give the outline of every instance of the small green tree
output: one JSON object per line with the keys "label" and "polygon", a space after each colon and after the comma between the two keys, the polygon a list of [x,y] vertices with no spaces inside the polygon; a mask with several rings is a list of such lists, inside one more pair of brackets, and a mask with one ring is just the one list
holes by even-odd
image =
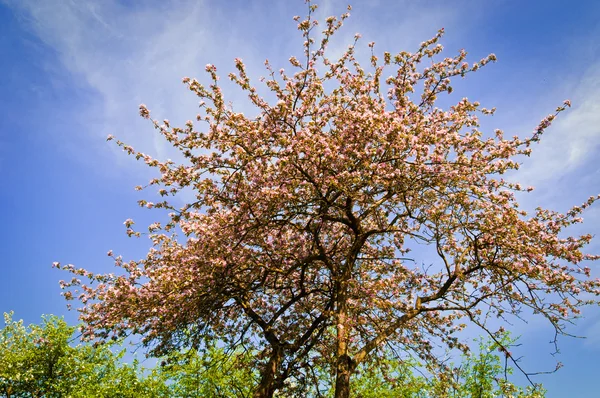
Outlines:
{"label": "small green tree", "polygon": [[210,347],[203,352],[194,349],[184,352],[173,352],[168,356],[161,359],[161,366],[153,371],[159,377],[157,378],[169,381],[169,397],[236,397],[240,398],[251,397],[257,382],[258,373],[255,359],[253,354],[248,352],[227,352],[220,348]]}
{"label": "small green tree", "polygon": [[33,325],[25,327],[22,321],[12,321],[12,313],[4,313],[5,326],[0,335],[0,388],[4,396],[13,397],[30,396],[34,397],[47,396],[61,396],[63,385],[70,385],[79,369],[74,369],[75,362],[71,360],[74,356],[76,350],[69,346],[68,342],[74,329],[68,326],[62,319],[54,317],[43,317],[43,326]]}
{"label": "small green tree", "polygon": [[12,312],[4,314],[4,326],[0,334],[0,396],[9,398],[26,397],[68,397],[72,398],[97,397],[109,398],[114,397],[168,397],[168,390],[166,384],[155,377],[143,377],[143,370],[135,360],[131,365],[123,362],[124,350],[114,353],[112,344],[99,344],[95,345],[83,344],[72,345],[73,337],[76,328],[68,325],[63,319],[55,316],[44,316],[41,325],[24,326],[23,321],[14,321]]}
{"label": "small green tree", "polygon": [[434,377],[426,377],[414,373],[420,366],[413,360],[383,359],[364,367],[351,384],[352,397],[360,398],[493,398],[502,397],[525,398],[544,398],[545,390],[539,385],[522,388],[508,381],[507,377],[514,371],[506,362],[506,354],[502,352],[503,347],[507,347],[515,343],[508,334],[504,334],[495,340],[488,340],[480,339],[478,352],[463,355],[459,366],[454,367],[453,377],[449,378],[447,373],[442,373]]}
{"label": "small green tree", "polygon": [[504,347],[509,347],[516,342],[506,333],[493,340],[487,340],[479,339],[479,352],[464,356],[460,367],[456,369],[456,383],[444,384],[440,379],[436,379],[432,389],[441,392],[439,396],[481,398],[509,397],[522,398],[541,398],[545,396],[545,391],[540,385],[530,386],[523,388],[509,382],[507,378],[513,373],[513,368],[507,365],[508,354]]}
{"label": "small green tree", "polygon": [[351,381],[351,388],[352,396],[363,398],[428,398],[431,387],[431,383],[423,375],[415,375],[414,370],[418,365],[415,360],[381,359],[376,362],[362,367],[359,374]]}

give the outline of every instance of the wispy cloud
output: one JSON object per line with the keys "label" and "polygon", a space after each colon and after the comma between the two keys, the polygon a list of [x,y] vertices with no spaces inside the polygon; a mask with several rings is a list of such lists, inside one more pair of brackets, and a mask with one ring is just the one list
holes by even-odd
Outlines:
{"label": "wispy cloud", "polygon": [[[197,100],[179,83],[184,76],[203,77],[204,64],[213,63],[219,66],[222,74],[231,69],[234,56],[243,58],[253,76],[263,75],[262,63],[266,57],[280,58],[276,62],[282,65],[288,56],[301,51],[301,40],[290,18],[295,14],[303,15],[307,10],[303,3],[283,6],[279,1],[268,6],[253,4],[230,4],[190,0],[158,2],[146,2],[143,8],[131,8],[116,0],[96,1],[67,1],[1,0],[16,12],[31,32],[55,52],[60,63],[71,75],[72,82],[91,91],[90,106],[85,113],[72,115],[74,121],[86,126],[84,133],[65,131],[75,153],[80,145],[94,146],[97,155],[112,163],[112,155],[102,139],[110,133],[131,144],[137,149],[162,157],[170,155],[161,138],[152,132],[150,124],[136,116],[139,103],[146,103],[155,116],[180,123],[193,118],[197,111]],[[356,31],[361,31],[372,40],[379,40],[384,47],[400,50],[426,39],[441,26],[457,23],[457,13],[450,7],[437,7],[425,14],[415,6],[409,6],[395,23],[383,26],[374,21],[353,17],[332,50],[341,54]],[[345,10],[345,2],[324,1],[318,15],[339,14]],[[241,100],[240,92],[234,90],[226,93],[231,101]],[[117,156],[117,166],[121,164],[123,156]]]}
{"label": "wispy cloud", "polygon": [[594,311],[594,313],[590,314],[592,316],[589,316],[590,320],[588,321],[583,333],[586,338],[585,345],[593,350],[600,351],[600,311]]}
{"label": "wispy cloud", "polygon": [[600,62],[590,67],[570,95],[574,107],[562,113],[553,125],[542,138],[540,144],[534,147],[534,152],[531,159],[525,162],[518,176],[519,181],[535,186],[539,185],[543,186],[551,181],[556,182],[559,178],[574,172],[581,174],[597,173],[599,169],[595,162],[584,168],[580,167],[590,161],[592,156],[597,153],[600,146],[600,86]]}
{"label": "wispy cloud", "polygon": [[211,16],[202,2],[189,2],[180,8],[160,7],[145,9],[127,9],[115,1],[97,2],[79,2],[73,1],[45,3],[26,1],[10,2],[24,17],[32,31],[47,45],[55,50],[61,63],[71,74],[74,83],[92,89],[95,95],[91,106],[85,114],[72,116],[85,122],[90,129],[84,133],[93,142],[111,132],[141,149],[163,155],[164,149],[158,140],[154,140],[152,134],[141,134],[148,131],[149,126],[136,118],[136,107],[142,102],[150,103],[157,114],[177,120],[193,113],[194,101],[184,101],[183,88],[178,83],[182,76],[196,73],[202,60],[207,54],[218,55],[214,37],[219,31],[211,26]]}
{"label": "wispy cloud", "polygon": [[[63,141],[69,143],[74,157],[84,145],[93,156],[81,159],[92,164],[100,162],[118,166],[104,169],[118,173],[129,160],[103,141],[111,133],[139,150],[164,158],[174,157],[162,138],[153,132],[150,124],[137,116],[137,106],[144,102],[157,118],[167,118],[178,124],[195,117],[197,101],[180,82],[183,76],[204,78],[204,64],[215,63],[223,77],[233,68],[233,57],[242,57],[252,77],[264,74],[262,63],[268,57],[276,67],[285,66],[288,55],[300,53],[302,41],[291,18],[295,14],[305,15],[306,8],[303,2],[243,3],[220,3],[187,0],[155,1],[146,2],[144,7],[129,7],[117,0],[93,1],[70,1],[0,0],[14,10],[31,32],[53,51],[72,83],[87,90],[86,109],[81,113],[70,112],[74,124],[85,126],[83,131],[65,128]],[[420,42],[430,37],[442,26],[449,32],[443,43],[451,49],[471,45],[470,21],[486,19],[485,7],[474,6],[471,2],[459,1],[450,5],[408,1],[382,2],[357,2],[350,18],[330,47],[332,56],[340,55],[352,40],[355,32],[362,32],[365,41],[377,41],[376,49],[395,51],[414,49]],[[518,173],[518,179],[525,184],[539,186],[580,169],[597,150],[600,136],[600,64],[591,65],[582,81],[563,83],[575,88],[570,96],[575,107],[562,115]],[[344,13],[347,3],[342,0],[323,0],[317,13],[317,18]],[[523,112],[507,124],[519,128],[506,131],[529,132],[536,125],[531,119],[523,120]],[[225,91],[227,98],[244,111],[243,93],[234,89]],[[532,102],[529,114],[549,112],[544,101]],[[359,57],[369,51],[365,44],[359,48]],[[466,10],[479,18],[464,19]],[[479,82],[494,85],[483,77]],[[586,174],[595,171],[587,167]],[[56,71],[56,64],[48,68]]]}

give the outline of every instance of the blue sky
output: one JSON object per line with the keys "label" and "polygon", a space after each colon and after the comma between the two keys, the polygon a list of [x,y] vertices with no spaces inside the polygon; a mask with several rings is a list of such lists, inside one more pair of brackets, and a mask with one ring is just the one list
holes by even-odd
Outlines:
{"label": "blue sky", "polygon": [[[24,0],[0,0],[0,107],[0,172],[4,189],[0,195],[3,286],[0,290],[0,311],[14,310],[17,318],[36,323],[42,313],[62,314],[74,322],[76,314],[67,312],[57,282],[66,276],[50,267],[53,260],[99,270],[109,270],[113,265],[105,253],[110,249],[132,259],[144,255],[148,242],[126,238],[123,220],[133,218],[138,224],[151,223],[156,213],[138,208],[136,201],[144,197],[132,187],[146,183],[150,175],[145,165],[135,162],[104,139],[110,133],[141,151],[167,159],[172,153],[149,124],[138,116],[138,104],[145,103],[158,116],[180,124],[196,114],[197,99],[180,83],[183,76],[204,78],[204,64],[214,63],[223,76],[233,69],[233,58],[241,57],[255,78],[264,74],[262,64],[267,57],[278,69],[290,55],[299,55],[301,41],[291,17],[305,14],[303,1],[228,1]],[[380,51],[412,50],[443,26],[447,32],[442,42],[449,54],[465,47],[472,62],[494,51],[499,60],[458,85],[455,101],[465,95],[499,111],[483,126],[503,129],[508,136],[529,134],[539,121],[569,97],[574,107],[562,115],[514,178],[537,189],[523,199],[525,207],[545,206],[562,211],[600,192],[600,41],[600,3],[591,0],[574,2],[498,0],[494,1],[457,0],[453,2],[428,0],[382,1],[355,1],[353,12],[331,50],[341,53],[357,31],[363,34],[363,53],[372,40]],[[600,367],[600,311],[591,307],[570,331],[588,339],[562,339],[559,360],[566,365],[557,374],[536,378],[549,389],[548,397],[594,397]],[[515,323],[513,330],[523,338],[518,349],[528,370],[537,371],[552,369],[555,358],[550,356],[552,331],[539,319],[525,324]],[[586,223],[573,232],[600,233],[600,211],[594,208],[585,214]],[[321,16],[342,13],[347,3],[332,0],[319,2]],[[230,101],[242,101],[239,91],[225,90]],[[593,243],[591,251],[600,252],[600,238]],[[592,264],[598,277],[600,264]]]}

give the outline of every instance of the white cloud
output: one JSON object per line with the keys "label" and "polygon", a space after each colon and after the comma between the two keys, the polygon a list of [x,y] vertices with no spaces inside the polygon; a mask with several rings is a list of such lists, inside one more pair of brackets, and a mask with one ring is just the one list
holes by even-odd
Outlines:
{"label": "white cloud", "polygon": [[[179,1],[146,8],[130,9],[113,0],[98,2],[67,1],[61,2],[42,2],[30,0],[9,0],[8,5],[12,7],[36,36],[55,52],[63,67],[71,73],[72,84],[92,90],[95,95],[88,110],[84,115],[72,115],[74,120],[86,125],[85,139],[80,141],[73,130],[65,132],[69,139],[77,141],[77,145],[102,145],[97,154],[106,153],[107,146],[101,140],[110,133],[131,144],[137,149],[164,157],[169,156],[161,138],[152,132],[151,125],[137,116],[137,108],[140,103],[146,103],[155,117],[166,118],[178,123],[194,118],[197,102],[180,82],[183,76],[202,76],[204,65],[208,62],[231,66],[233,56],[229,56],[239,45],[228,47],[236,30],[215,9],[200,1]],[[243,46],[243,37],[238,39]]]}
{"label": "white cloud", "polygon": [[[268,57],[276,68],[286,67],[287,56],[300,53],[302,41],[291,18],[294,14],[304,15],[307,7],[301,2],[251,2],[235,8],[228,3],[188,0],[148,1],[141,7],[126,7],[120,0],[64,0],[0,0],[14,10],[28,29],[55,52],[62,67],[70,73],[71,84],[87,89],[86,107],[83,113],[69,112],[74,128],[64,128],[62,140],[70,146],[72,156],[79,156],[91,168],[117,174],[128,168],[145,174],[146,167],[123,168],[132,162],[114,146],[103,141],[106,136],[112,134],[140,150],[162,158],[175,157],[162,138],[152,130],[151,124],[137,116],[137,106],[144,102],[157,118],[167,118],[179,125],[197,114],[197,100],[180,82],[184,75],[204,79],[204,64],[216,63],[226,85],[226,72],[233,69],[233,57],[241,57],[254,78],[264,74],[263,61]],[[472,31],[469,24],[485,20],[487,9],[467,1],[459,1],[453,4],[384,0],[376,2],[356,2],[350,18],[330,47],[332,55],[340,55],[352,41],[355,31],[363,34],[363,43],[358,52],[362,60],[368,52],[367,41],[377,41],[376,49],[389,51],[412,50],[422,41],[429,38],[441,27],[446,27],[447,35],[443,42],[451,50],[457,43],[469,49]],[[523,184],[541,186],[569,173],[578,172],[597,153],[600,131],[600,64],[594,64],[577,86],[569,79],[563,86],[575,89],[571,98],[575,107],[562,114],[515,176]],[[520,103],[511,109],[500,109],[498,117],[512,112],[510,125],[524,128],[505,129],[508,134],[530,132],[535,125],[530,115],[550,112],[547,99],[541,98],[524,111]],[[345,13],[346,0],[322,0],[317,14],[318,18]],[[237,109],[244,110],[243,92],[235,89],[225,91],[228,100],[233,101]],[[590,166],[584,171],[590,181],[599,181],[589,175],[597,170]],[[57,65],[49,65],[48,69],[56,73]],[[478,80],[486,87],[493,82]],[[469,19],[463,18],[468,8]]]}
{"label": "white cloud", "polygon": [[[299,54],[301,41],[291,17],[295,14],[305,15],[306,6],[300,2],[289,5],[279,2],[268,5],[253,3],[242,9],[213,2],[187,0],[159,2],[146,2],[144,7],[131,8],[116,0],[90,1],[74,1],[0,0],[12,8],[31,31],[57,54],[58,60],[71,75],[72,83],[95,93],[86,112],[72,115],[74,122],[86,126],[84,132],[66,131],[66,141],[70,142],[74,155],[84,146],[94,148],[92,159],[82,159],[92,163],[99,160],[94,156],[102,156],[105,162],[114,163],[109,147],[102,139],[111,133],[142,151],[164,157],[171,155],[159,135],[153,134],[151,125],[137,116],[137,106],[144,102],[157,118],[167,118],[176,123],[182,123],[195,116],[197,102],[179,81],[185,76],[204,78],[204,64],[211,63],[218,65],[223,78],[233,66],[233,57],[242,57],[254,77],[263,74],[262,64],[265,58],[280,57],[273,62],[278,68],[290,54]],[[405,7],[405,13],[393,24],[382,26],[375,21],[361,19],[357,5],[357,16],[353,15],[340,35],[337,52],[343,51],[356,31],[367,33],[370,40],[380,40],[382,47],[401,50],[430,37],[444,22],[454,24],[459,13],[450,7],[432,8],[425,13],[416,6]],[[345,13],[345,3],[340,1],[324,1],[318,15]],[[225,93],[235,104],[243,98],[238,90],[232,90]],[[119,153],[116,165],[122,165],[124,157]]]}
{"label": "white cloud", "polygon": [[600,311],[596,308],[587,310],[586,318],[583,325],[583,332],[581,332],[581,336],[586,338],[585,339],[584,345],[590,349],[596,350],[600,351]]}
{"label": "white cloud", "polygon": [[595,64],[590,67],[573,91],[571,96],[573,108],[561,113],[551,128],[544,134],[540,143],[533,147],[532,159],[525,161],[516,178],[527,185],[542,186],[552,181],[556,182],[561,177],[573,172],[586,173],[595,173],[599,168],[589,168],[582,170],[581,166],[588,162],[600,146],[600,103],[598,99],[600,95],[600,64]]}
{"label": "white cloud", "polygon": [[[180,82],[184,75],[204,79],[204,64],[216,63],[226,85],[226,73],[233,68],[233,57],[241,57],[254,78],[264,74],[263,61],[268,57],[276,68],[285,67],[290,54],[300,54],[302,41],[291,18],[294,14],[305,15],[306,9],[303,2],[253,2],[240,8],[221,3],[189,0],[173,0],[162,2],[145,2],[143,7],[127,7],[117,0],[76,1],[0,0],[14,10],[26,27],[55,52],[62,67],[70,73],[71,84],[84,88],[88,94],[85,111],[79,114],[71,111],[72,125],[85,128],[64,129],[63,142],[70,146],[72,157],[84,152],[80,159],[91,168],[98,169],[98,164],[109,164],[117,167],[102,167],[104,172],[119,173],[132,162],[114,146],[103,141],[106,136],[112,134],[140,150],[162,158],[175,157],[162,138],[152,130],[151,124],[137,116],[137,106],[144,102],[158,119],[167,118],[178,125],[197,114],[197,100]],[[442,26],[448,33],[443,43],[453,51],[456,43],[469,49],[469,22],[462,17],[467,7],[472,21],[484,19],[485,9],[468,2],[428,4],[410,1],[386,2],[356,2],[349,19],[330,47],[330,56],[340,55],[352,41],[355,31],[363,34],[363,45],[357,50],[361,60],[369,52],[366,42],[377,41],[376,49],[389,51],[412,50],[422,41],[429,38]],[[592,66],[571,97],[574,107],[561,115],[516,176],[524,184],[538,186],[578,169],[597,149],[600,127],[600,65]],[[528,132],[532,130],[531,115],[541,108],[551,111],[544,101],[538,101],[525,113],[514,111],[510,125],[526,127],[506,131]],[[342,0],[322,0],[317,14],[318,18],[345,13],[347,3]],[[235,88],[224,93],[241,110],[245,110],[243,93]],[[141,166],[129,169],[145,173],[147,169]],[[48,69],[55,72],[58,65],[49,65]]]}

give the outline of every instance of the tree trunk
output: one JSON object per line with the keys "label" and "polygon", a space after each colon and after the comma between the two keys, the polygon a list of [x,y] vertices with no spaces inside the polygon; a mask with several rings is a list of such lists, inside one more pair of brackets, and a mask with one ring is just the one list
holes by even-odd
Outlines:
{"label": "tree trunk", "polygon": [[354,370],[354,366],[353,361],[348,354],[349,332],[347,322],[347,278],[344,278],[339,285],[338,289],[337,306],[337,348],[336,352],[337,356],[336,371],[335,394],[335,398],[349,398],[350,394],[350,378],[351,374]]}
{"label": "tree trunk", "polygon": [[278,386],[277,383],[277,374],[283,358],[283,350],[279,347],[273,349],[269,361],[263,369],[260,382],[253,394],[253,398],[272,398]]}
{"label": "tree trunk", "polygon": [[352,360],[347,354],[343,356],[338,358],[337,367],[336,377],[335,392],[335,398],[350,398],[350,377],[355,367]]}

